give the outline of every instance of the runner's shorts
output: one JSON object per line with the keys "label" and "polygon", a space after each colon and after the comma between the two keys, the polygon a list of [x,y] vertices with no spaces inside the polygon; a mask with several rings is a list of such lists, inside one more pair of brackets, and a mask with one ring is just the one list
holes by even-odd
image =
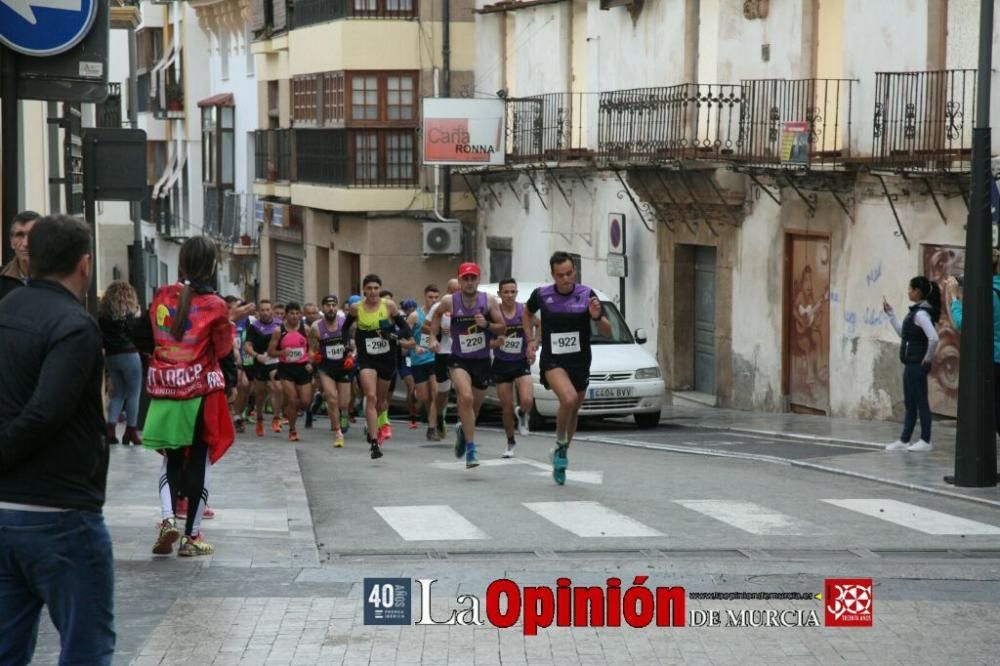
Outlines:
{"label": "runner's shorts", "polygon": [[306,369],[306,364],[294,363],[279,363],[275,379],[292,382],[297,386],[306,385],[312,383],[312,374]]}
{"label": "runner's shorts", "polygon": [[435,357],[434,368],[435,376],[438,383],[443,383],[449,381],[450,377],[448,373],[450,354],[437,354]]}
{"label": "runner's shorts", "polygon": [[436,375],[435,361],[411,366],[410,368],[415,384],[421,384],[430,380],[430,378]]}
{"label": "runner's shorts", "polygon": [[272,380],[272,373],[277,370],[277,364],[272,364],[268,365],[255,362],[252,366],[248,366],[247,369],[249,378],[256,381],[266,382]]}
{"label": "runner's shorts", "polygon": [[337,383],[350,383],[353,376],[353,370],[346,370],[342,363],[322,362],[318,369],[319,373],[328,377]]}
{"label": "runner's shorts", "polygon": [[453,354],[449,358],[448,367],[452,369],[460,369],[464,370],[469,374],[473,388],[481,390],[488,388],[491,375],[490,364],[490,359],[470,359],[462,358]]}
{"label": "runner's shorts", "polygon": [[494,384],[512,383],[517,379],[523,376],[528,376],[532,373],[526,359],[514,361],[493,359],[491,370],[492,379]]}
{"label": "runner's shorts", "polygon": [[376,371],[379,379],[386,381],[390,381],[396,377],[396,366],[394,354],[388,353],[381,356],[386,356],[385,360],[376,359],[366,354],[359,354],[357,361],[357,366],[359,371],[369,369]]}
{"label": "runner's shorts", "polygon": [[550,360],[546,360],[541,363],[540,369],[541,383],[547,389],[551,389],[546,378],[546,372],[553,369],[560,368],[566,371],[574,388],[579,392],[585,391],[589,384],[589,376],[590,372],[589,367],[585,366],[571,367],[564,367]]}

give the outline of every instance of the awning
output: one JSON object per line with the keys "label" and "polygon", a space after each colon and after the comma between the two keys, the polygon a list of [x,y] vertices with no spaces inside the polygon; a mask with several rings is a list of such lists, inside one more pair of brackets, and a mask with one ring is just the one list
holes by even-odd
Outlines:
{"label": "awning", "polygon": [[180,154],[180,156],[174,169],[166,183],[159,193],[159,198],[166,198],[178,180],[184,169],[186,161],[187,151],[183,150]]}
{"label": "awning", "polygon": [[152,193],[152,198],[158,198],[161,190],[163,186],[170,177],[175,167],[177,160],[178,151],[175,149],[169,159],[168,159],[166,167],[160,177],[154,185]]}
{"label": "awning", "polygon": [[220,93],[201,100],[196,105],[201,108],[213,106],[220,107],[233,107],[235,106],[233,93]]}
{"label": "awning", "polygon": [[[180,51],[171,46],[167,56],[154,70],[154,79],[160,79],[160,84],[157,91],[153,94],[159,98],[160,108],[167,109],[166,88],[166,76],[169,70],[174,64]],[[152,84],[156,87],[156,82]]]}
{"label": "awning", "polygon": [[150,72],[150,94],[151,98],[157,97],[160,88],[159,83],[159,73],[173,58],[175,51],[174,45],[172,41],[167,51],[161,59],[153,68]]}

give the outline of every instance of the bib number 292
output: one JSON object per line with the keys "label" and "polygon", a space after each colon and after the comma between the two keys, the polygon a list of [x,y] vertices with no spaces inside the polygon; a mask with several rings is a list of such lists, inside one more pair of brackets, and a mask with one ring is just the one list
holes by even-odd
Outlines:
{"label": "bib number 292", "polygon": [[577,353],[581,351],[580,340],[580,334],[577,332],[569,332],[565,333],[552,333],[550,338],[551,346],[551,352],[554,354],[562,354]]}

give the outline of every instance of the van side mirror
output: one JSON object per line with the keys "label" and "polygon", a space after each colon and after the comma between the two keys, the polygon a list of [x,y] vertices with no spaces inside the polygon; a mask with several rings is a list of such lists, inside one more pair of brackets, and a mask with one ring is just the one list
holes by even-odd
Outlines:
{"label": "van side mirror", "polygon": [[636,340],[639,344],[644,344],[648,341],[647,335],[645,329],[641,328],[637,328],[634,332],[634,336]]}

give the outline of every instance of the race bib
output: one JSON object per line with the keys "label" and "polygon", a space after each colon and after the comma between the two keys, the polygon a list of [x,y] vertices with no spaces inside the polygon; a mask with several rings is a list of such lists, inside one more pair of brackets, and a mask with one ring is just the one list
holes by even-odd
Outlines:
{"label": "race bib", "polygon": [[388,353],[390,350],[390,344],[388,340],[378,337],[374,337],[365,339],[365,347],[368,354],[372,355],[376,355]]}
{"label": "race bib", "polygon": [[430,349],[433,339],[429,334],[421,334],[419,345],[425,349]]}
{"label": "race bib", "polygon": [[524,339],[520,337],[510,337],[505,339],[500,351],[509,354],[521,354],[523,347]]}
{"label": "race bib", "polygon": [[326,359],[334,361],[339,361],[344,358],[345,348],[343,344],[333,344],[326,347]]}
{"label": "race bib", "polygon": [[552,333],[550,337],[550,351],[554,354],[563,354],[578,353],[581,351],[580,340],[580,332],[565,332],[563,333]]}
{"label": "race bib", "polygon": [[305,350],[301,348],[289,348],[285,350],[285,361],[289,363],[294,363],[300,361],[305,355]]}
{"label": "race bib", "polygon": [[470,353],[479,351],[485,349],[486,345],[486,338],[485,333],[471,333],[473,334],[460,335],[459,337],[460,349],[462,353]]}

